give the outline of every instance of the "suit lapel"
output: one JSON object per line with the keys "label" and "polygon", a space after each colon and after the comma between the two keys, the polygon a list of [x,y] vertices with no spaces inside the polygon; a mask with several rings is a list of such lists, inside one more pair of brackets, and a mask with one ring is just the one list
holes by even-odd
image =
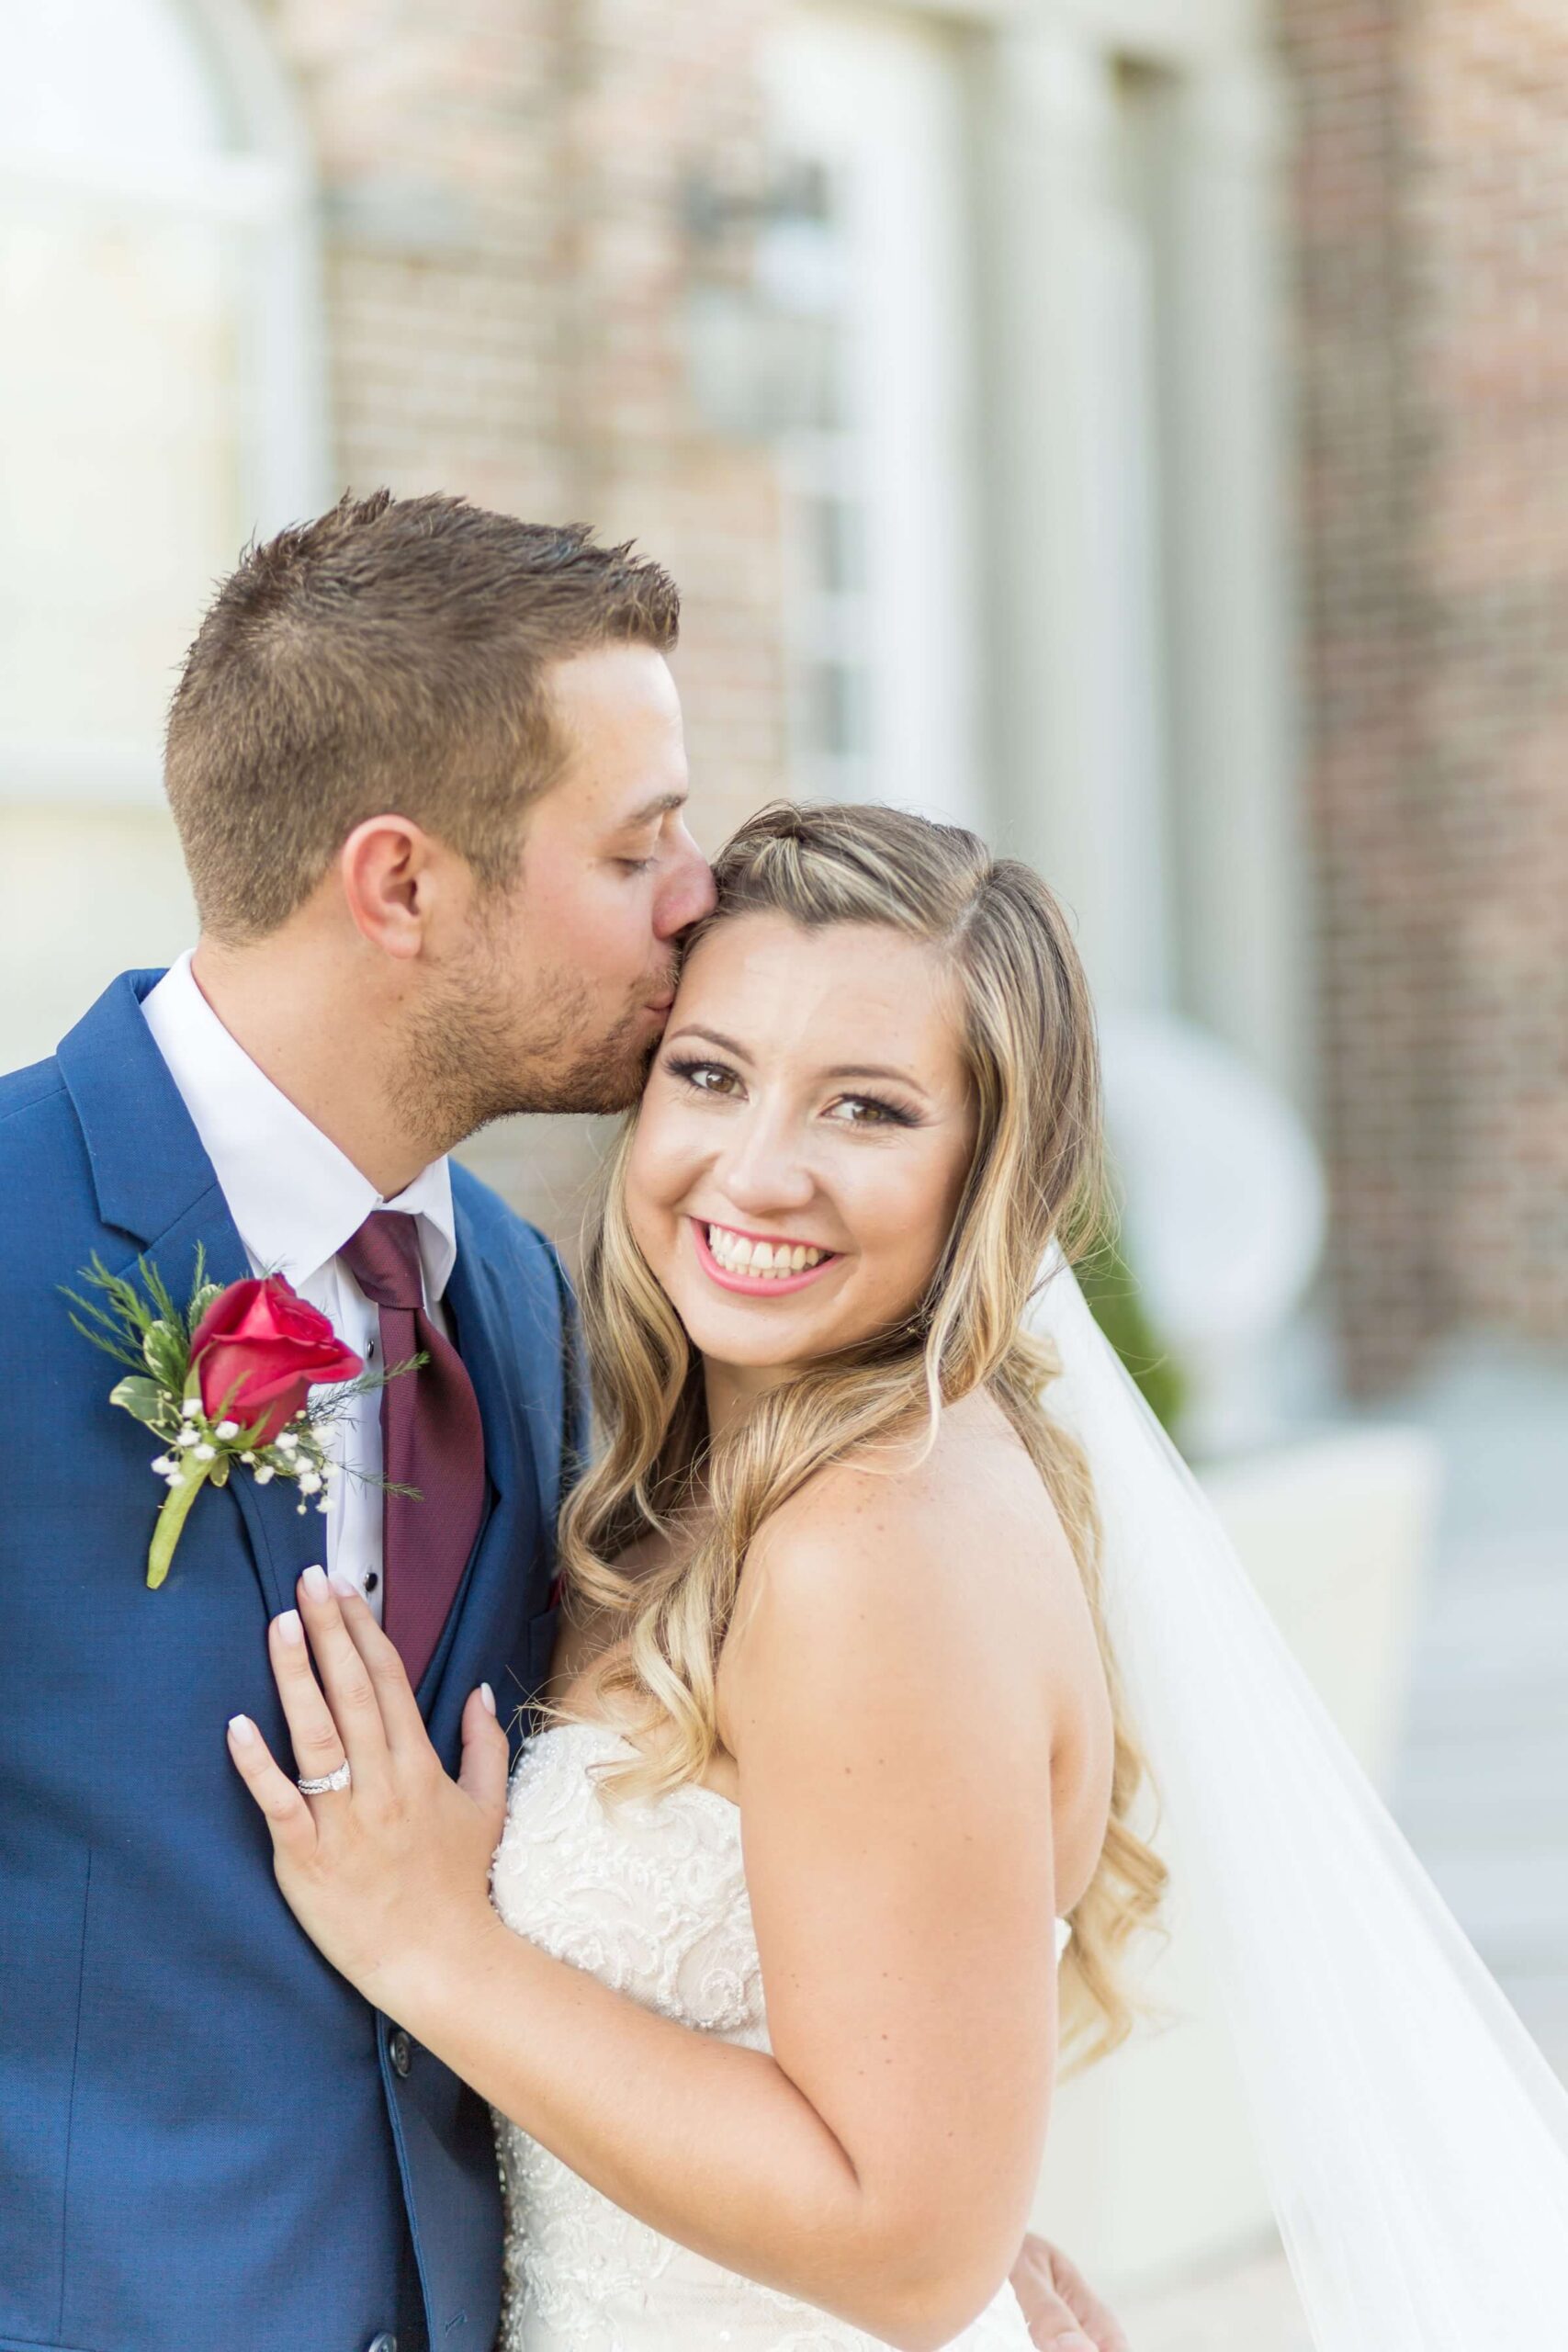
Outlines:
{"label": "suit lapel", "polygon": [[[210,1280],[225,1283],[248,1275],[250,1264],[209,1160],[140,1008],[161,974],[142,971],[118,978],[62,1042],[57,1058],[83,1131],[103,1223],[133,1244],[112,1270],[132,1278],[139,1257],[155,1265],[177,1299],[188,1296],[199,1249]],[[313,1512],[299,1516],[298,1498],[289,1481],[259,1487],[248,1473],[237,1472],[215,1498],[232,1497],[269,1616],[293,1605],[295,1582],[304,1567],[325,1556],[321,1522]]]}
{"label": "suit lapel", "polygon": [[[57,1059],[82,1127],[104,1225],[126,1237],[127,1250],[115,1270],[130,1273],[139,1255],[155,1263],[177,1297],[187,1293],[200,1246],[211,1279],[228,1283],[249,1273],[249,1262],[206,1152],[141,1012],[141,1001],[162,976],[153,970],[121,976],[62,1043]],[[531,1603],[528,1569],[539,1545],[544,1516],[524,1368],[516,1362],[515,1303],[504,1295],[505,1274],[486,1260],[468,1211],[456,1202],[457,1252],[447,1295],[457,1341],[478,1395],[485,1440],[489,1506],[442,1638],[421,1682],[419,1699],[439,1745],[451,1737],[468,1690],[509,1657]],[[221,1492],[232,1499],[269,1616],[293,1605],[297,1577],[325,1554],[321,1521],[310,1510],[301,1516],[292,1484],[276,1480],[265,1488],[239,1471]]]}

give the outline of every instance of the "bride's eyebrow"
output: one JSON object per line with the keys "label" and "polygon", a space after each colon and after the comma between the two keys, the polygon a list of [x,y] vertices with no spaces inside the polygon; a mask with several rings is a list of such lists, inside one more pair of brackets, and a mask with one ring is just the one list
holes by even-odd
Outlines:
{"label": "bride's eyebrow", "polygon": [[744,1061],[750,1059],[745,1048],[736,1041],[720,1033],[694,1024],[688,1024],[679,1031],[667,1035],[664,1042],[667,1046],[683,1036],[700,1039]]}
{"label": "bride's eyebrow", "polygon": [[824,1076],[838,1080],[868,1080],[894,1082],[914,1093],[929,1099],[929,1091],[908,1071],[892,1066],[838,1066],[824,1072]]}

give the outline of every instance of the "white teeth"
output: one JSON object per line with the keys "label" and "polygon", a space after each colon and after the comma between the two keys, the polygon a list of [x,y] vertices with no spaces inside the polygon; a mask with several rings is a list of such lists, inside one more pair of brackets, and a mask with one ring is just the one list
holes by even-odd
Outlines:
{"label": "white teeth", "polygon": [[705,1227],[709,1249],[716,1262],[728,1272],[775,1279],[816,1266],[829,1253],[803,1245],[758,1241],[714,1224]]}

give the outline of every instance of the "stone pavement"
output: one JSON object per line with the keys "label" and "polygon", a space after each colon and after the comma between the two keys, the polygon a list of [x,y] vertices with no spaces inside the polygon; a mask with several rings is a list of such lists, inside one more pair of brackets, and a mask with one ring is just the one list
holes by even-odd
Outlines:
{"label": "stone pavement", "polygon": [[1561,2076],[1568,2081],[1568,1361],[1475,1347],[1454,1354],[1409,1405],[1442,1444],[1448,1477],[1438,1550],[1414,1659],[1407,1732],[1393,1801],[1399,1819],[1461,1924]]}
{"label": "stone pavement", "polygon": [[[1436,1550],[1413,1655],[1405,1734],[1392,1797],[1394,1812],[1446,1899],[1559,2074],[1568,2081],[1568,1360],[1473,1342],[1450,1351],[1421,1386],[1385,1415],[1430,1429],[1442,1447],[1446,1484]],[[1134,2352],[1311,2352],[1283,2255],[1274,2245],[1121,2307]]]}

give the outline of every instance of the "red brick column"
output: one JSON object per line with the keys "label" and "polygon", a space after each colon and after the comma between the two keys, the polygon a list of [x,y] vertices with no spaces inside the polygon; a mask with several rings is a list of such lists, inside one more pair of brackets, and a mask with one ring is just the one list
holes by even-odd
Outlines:
{"label": "red brick column", "polygon": [[1568,330],[1560,294],[1568,263],[1568,17],[1500,0],[1281,0],[1280,22],[1298,115],[1297,224],[1311,806],[1317,851],[1325,1113],[1336,1211],[1334,1258],[1352,1376],[1372,1385],[1408,1371],[1436,1333],[1469,1322],[1554,1339],[1568,1336]]}

